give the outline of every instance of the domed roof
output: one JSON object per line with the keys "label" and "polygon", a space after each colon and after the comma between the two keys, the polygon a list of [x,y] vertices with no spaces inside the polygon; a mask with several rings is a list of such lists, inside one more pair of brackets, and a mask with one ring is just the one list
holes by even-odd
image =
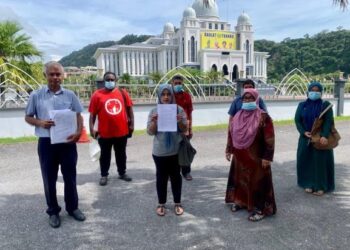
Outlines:
{"label": "domed roof", "polygon": [[251,24],[250,19],[250,17],[244,12],[238,17],[237,24],[240,25],[248,25],[246,24],[250,25]]}
{"label": "domed roof", "polygon": [[169,22],[165,24],[164,27],[164,32],[167,33],[171,32],[175,32],[174,25],[171,23]]}
{"label": "domed roof", "polygon": [[192,6],[193,10],[194,9],[196,14],[199,19],[199,17],[206,18],[219,18],[218,6],[217,5],[215,0],[195,0],[195,1]]}
{"label": "domed roof", "polygon": [[196,18],[196,14],[195,10],[191,7],[188,7],[184,10],[183,14],[183,18]]}

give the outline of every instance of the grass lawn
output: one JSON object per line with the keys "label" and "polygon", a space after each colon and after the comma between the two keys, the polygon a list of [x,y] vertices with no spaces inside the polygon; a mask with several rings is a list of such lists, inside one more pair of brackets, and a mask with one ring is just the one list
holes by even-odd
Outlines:
{"label": "grass lawn", "polygon": [[[37,138],[33,136],[30,137],[26,137],[8,138],[0,138],[0,144],[23,143],[21,142],[32,142],[37,140]],[[195,132],[202,131],[209,131],[227,129],[228,124],[224,123],[226,124],[221,124],[206,126],[199,126],[193,127],[193,131]],[[275,126],[279,126],[294,125],[294,120],[278,120],[273,122]],[[350,116],[341,116],[339,117],[335,117],[335,121],[350,121]],[[141,135],[146,133],[146,131],[144,130],[136,130],[133,135]]]}

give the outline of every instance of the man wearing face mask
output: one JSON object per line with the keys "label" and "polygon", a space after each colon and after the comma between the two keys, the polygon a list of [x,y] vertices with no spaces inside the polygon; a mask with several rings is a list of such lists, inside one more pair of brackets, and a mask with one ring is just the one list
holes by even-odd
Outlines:
{"label": "man wearing face mask", "polygon": [[[186,113],[188,121],[188,130],[186,133],[187,138],[190,139],[192,138],[192,115],[193,107],[192,103],[191,96],[190,94],[184,91],[183,82],[183,78],[179,75],[175,75],[172,79],[172,84],[174,91],[175,96],[176,104],[183,108]],[[191,166],[181,166],[183,176],[186,180],[191,181],[192,177],[190,173],[191,171]]]}
{"label": "man wearing face mask", "polygon": [[[90,129],[90,133],[92,137],[98,140],[101,150],[100,162],[101,176],[99,184],[102,186],[107,185],[111,158],[112,146],[114,149],[116,162],[119,178],[125,181],[130,181],[133,179],[126,174],[126,152],[127,138],[134,128],[134,117],[132,107],[133,103],[125,89],[120,89],[116,86],[117,76],[112,72],[106,72],[104,75],[104,88],[95,91],[91,98],[89,107],[90,117],[89,121]],[[98,130],[94,130],[96,119],[98,116]]]}
{"label": "man wearing face mask", "polygon": [[[240,110],[242,109],[242,96],[238,96],[240,97],[235,98],[233,102],[232,102],[229,110],[228,113],[230,115],[230,119]],[[243,82],[243,89],[246,89],[255,88],[255,84],[253,80],[249,79],[248,79]],[[259,107],[259,108],[267,112],[267,109],[265,104],[262,98],[260,96],[259,98],[259,103],[258,101]]]}

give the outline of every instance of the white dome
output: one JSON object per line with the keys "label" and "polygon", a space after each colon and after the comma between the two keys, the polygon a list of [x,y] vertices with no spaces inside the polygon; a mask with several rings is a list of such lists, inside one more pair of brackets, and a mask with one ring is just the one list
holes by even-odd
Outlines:
{"label": "white dome", "polygon": [[174,26],[173,24],[168,22],[168,24],[167,22],[164,26],[164,33],[171,33],[175,32]]}
{"label": "white dome", "polygon": [[196,14],[195,10],[191,7],[189,7],[185,9],[183,13],[183,18],[196,18]]}
{"label": "white dome", "polygon": [[192,6],[192,7],[195,11],[196,14],[198,18],[202,17],[203,18],[219,18],[219,16],[218,7],[215,0],[195,0],[195,1]]}
{"label": "white dome", "polygon": [[237,23],[239,25],[249,25],[251,24],[250,19],[250,18],[247,14],[243,12],[238,18]]}

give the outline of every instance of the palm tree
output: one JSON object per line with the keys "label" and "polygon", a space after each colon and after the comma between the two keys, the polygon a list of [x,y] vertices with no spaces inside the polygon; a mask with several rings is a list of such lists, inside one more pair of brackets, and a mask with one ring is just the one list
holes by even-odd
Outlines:
{"label": "palm tree", "polygon": [[333,0],[334,4],[339,5],[340,5],[341,8],[344,9],[347,7],[349,2],[347,1],[349,0]]}
{"label": "palm tree", "polygon": [[21,33],[22,27],[15,22],[6,21],[4,22],[0,22],[0,60],[7,62],[13,61],[22,62],[27,62],[26,60],[36,56],[38,57],[41,56],[41,52],[36,49],[34,45],[30,41],[31,37],[30,37],[25,34]]}
{"label": "palm tree", "polygon": [[[3,98],[2,92],[6,91],[6,85],[10,83],[5,80],[11,80],[20,86],[26,82],[30,84],[34,84],[42,79],[42,73],[37,73],[41,71],[42,67],[41,62],[31,63],[26,60],[31,59],[34,57],[40,57],[41,53],[30,41],[30,37],[21,32],[23,28],[15,22],[5,21],[0,23],[0,97]],[[21,71],[22,70],[27,72],[31,77]],[[36,80],[33,81],[33,76]]]}

